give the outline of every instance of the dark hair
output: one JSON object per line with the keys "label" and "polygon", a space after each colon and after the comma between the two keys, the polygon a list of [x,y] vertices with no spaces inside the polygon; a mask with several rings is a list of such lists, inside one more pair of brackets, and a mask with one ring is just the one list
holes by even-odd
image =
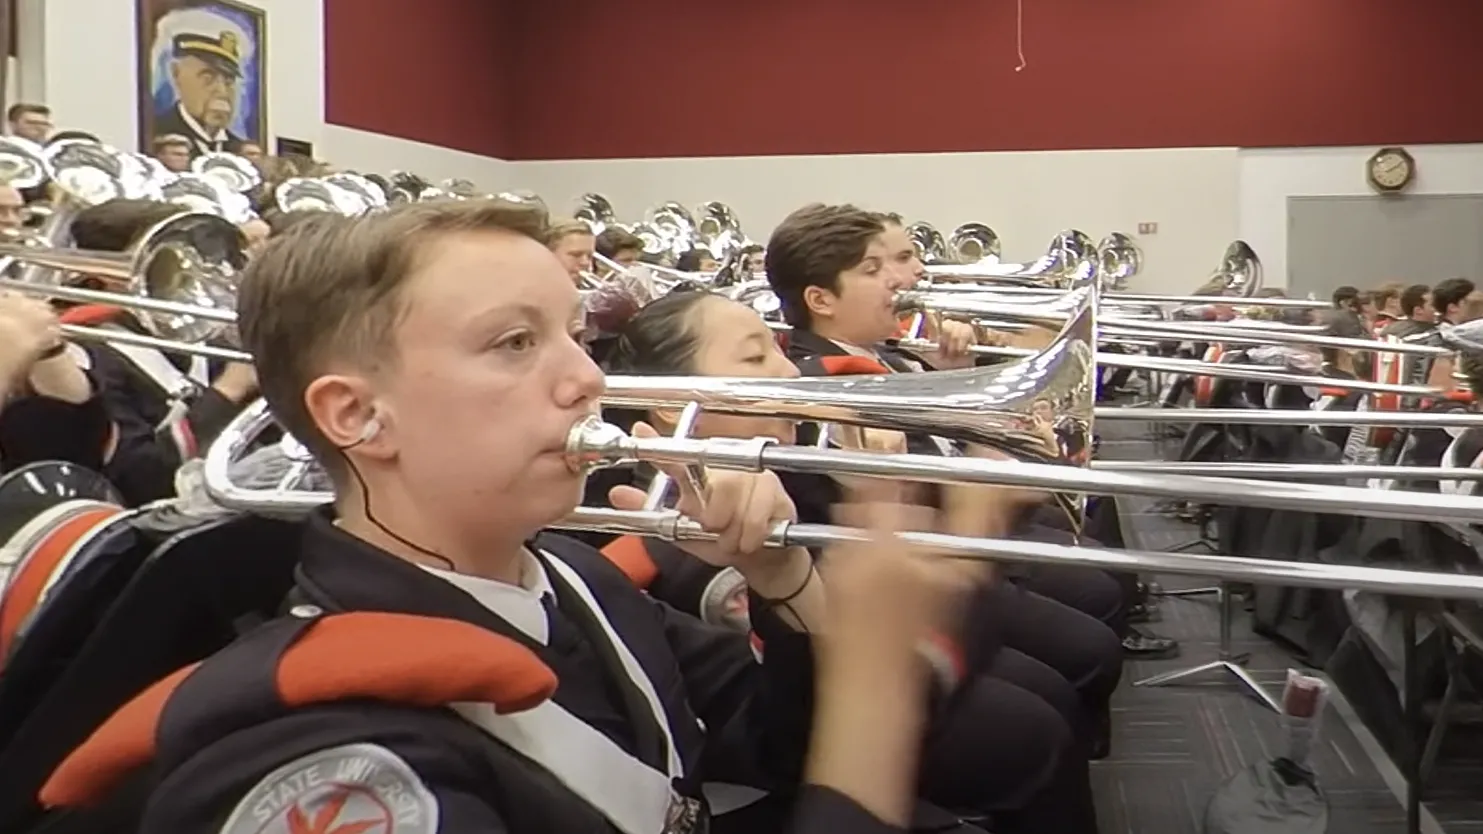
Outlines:
{"label": "dark hair", "polygon": [[26,103],[22,102],[11,105],[7,110],[7,120],[14,123],[24,116],[32,114],[44,116],[49,116],[53,113],[50,108],[44,104],[30,103]]}
{"label": "dark hair", "polygon": [[1400,295],[1400,306],[1404,316],[1409,317],[1419,308],[1425,304],[1427,295],[1431,292],[1431,288],[1423,284],[1414,284],[1407,287]]}
{"label": "dark hair", "polygon": [[1355,287],[1346,285],[1338,288],[1333,292],[1332,299],[1332,303],[1335,308],[1354,309],[1358,309],[1359,303],[1360,291]]}
{"label": "dark hair", "polygon": [[1371,294],[1374,303],[1377,308],[1383,308],[1388,305],[1390,299],[1397,297],[1401,294],[1403,287],[1400,283],[1387,283],[1373,290]]}
{"label": "dark hair", "polygon": [[[1334,337],[1369,340],[1373,338],[1372,332],[1365,325],[1357,311],[1344,307],[1330,310],[1325,312],[1326,317],[1324,335]],[[1336,362],[1341,350],[1340,348],[1324,347],[1319,349],[1323,360],[1328,365]],[[1356,368],[1362,364],[1367,368],[1370,353],[1356,354]]]}
{"label": "dark hair", "polygon": [[72,222],[70,229],[74,243],[79,249],[115,252],[125,251],[146,231],[157,224],[186,211],[182,206],[149,200],[120,198],[107,201],[80,211]]}
{"label": "dark hair", "polygon": [[668,293],[643,307],[620,330],[616,343],[607,361],[607,370],[613,373],[647,375],[674,375],[689,373],[702,340],[693,315],[699,305],[710,298],[718,296],[702,291],[677,290]]}
{"label": "dark hair", "polygon": [[604,257],[612,258],[622,251],[633,251],[644,252],[644,245],[642,240],[635,235],[618,228],[607,228],[596,239],[595,250]]}
{"label": "dark hair", "polygon": [[1463,278],[1454,278],[1441,281],[1432,289],[1433,305],[1439,313],[1445,313],[1448,307],[1462,303],[1476,288],[1473,281]]}
{"label": "dark hair", "polygon": [[703,261],[707,259],[715,260],[710,250],[695,248],[687,251],[680,255],[675,264],[675,269],[685,272],[698,272]]}
{"label": "dark hair", "polygon": [[884,227],[877,214],[849,205],[812,204],[792,213],[773,231],[766,248],[765,265],[768,282],[780,301],[785,321],[794,327],[808,328],[811,319],[804,297],[806,290],[814,285],[837,293],[839,274],[860,264],[871,241],[883,233]]}
{"label": "dark hair", "polygon": [[[603,364],[606,372],[614,374],[659,375],[683,375],[690,372],[701,343],[701,332],[695,319],[695,312],[704,301],[717,296],[702,290],[676,289],[643,307],[623,326],[611,351]],[[611,407],[603,408],[603,419],[626,430],[631,430],[635,423],[649,419],[646,409]],[[610,484],[604,480],[603,493]]]}

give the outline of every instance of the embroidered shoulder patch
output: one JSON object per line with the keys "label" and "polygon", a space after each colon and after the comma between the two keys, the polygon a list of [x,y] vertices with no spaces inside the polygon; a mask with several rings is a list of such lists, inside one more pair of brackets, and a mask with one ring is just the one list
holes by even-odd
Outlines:
{"label": "embroidered shoulder patch", "polygon": [[322,750],[302,757],[269,773],[236,805],[220,834],[435,834],[439,826],[439,807],[436,799],[413,769],[401,758],[384,747],[372,744],[350,744]]}

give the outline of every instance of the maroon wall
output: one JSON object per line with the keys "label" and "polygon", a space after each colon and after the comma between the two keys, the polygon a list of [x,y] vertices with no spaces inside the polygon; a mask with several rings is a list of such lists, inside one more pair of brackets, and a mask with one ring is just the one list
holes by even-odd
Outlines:
{"label": "maroon wall", "polygon": [[[329,121],[516,159],[535,159],[1206,146],[1364,145],[1483,141],[1483,3],[1478,0],[1023,0],[1025,69],[1016,73],[1016,0],[514,0],[503,10],[495,0],[326,0]],[[421,18],[390,15],[408,4]]]}
{"label": "maroon wall", "polygon": [[323,0],[325,23],[325,119],[330,123],[499,158],[512,157],[512,113],[504,62],[513,34],[506,11],[518,0]]}

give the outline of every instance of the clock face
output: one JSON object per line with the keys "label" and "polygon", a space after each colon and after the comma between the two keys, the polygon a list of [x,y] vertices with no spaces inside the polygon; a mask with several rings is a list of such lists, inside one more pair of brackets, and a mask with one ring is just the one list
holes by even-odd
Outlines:
{"label": "clock face", "polygon": [[1370,162],[1370,178],[1376,187],[1384,189],[1398,189],[1404,187],[1411,178],[1413,169],[1411,160],[1403,152],[1387,151],[1376,155]]}

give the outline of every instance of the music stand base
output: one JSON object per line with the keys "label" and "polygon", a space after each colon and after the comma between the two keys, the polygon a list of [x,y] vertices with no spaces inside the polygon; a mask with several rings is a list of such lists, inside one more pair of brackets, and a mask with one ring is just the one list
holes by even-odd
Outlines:
{"label": "music stand base", "polygon": [[1238,680],[1254,696],[1273,711],[1280,713],[1281,709],[1275,698],[1241,665],[1238,659],[1219,659],[1195,667],[1158,674],[1132,683],[1136,687],[1171,685],[1208,672],[1223,670]]}

